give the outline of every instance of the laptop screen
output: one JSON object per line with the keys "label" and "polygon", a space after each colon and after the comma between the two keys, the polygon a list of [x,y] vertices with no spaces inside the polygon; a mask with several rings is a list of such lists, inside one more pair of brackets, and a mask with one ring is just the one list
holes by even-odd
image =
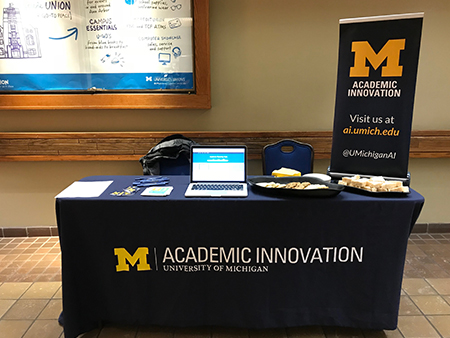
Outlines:
{"label": "laptop screen", "polygon": [[193,146],[191,149],[191,182],[246,182],[246,146]]}

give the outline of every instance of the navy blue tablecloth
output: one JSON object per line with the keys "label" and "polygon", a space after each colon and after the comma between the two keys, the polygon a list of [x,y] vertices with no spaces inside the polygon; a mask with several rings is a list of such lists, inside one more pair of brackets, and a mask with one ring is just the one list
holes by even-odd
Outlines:
{"label": "navy blue tablecloth", "polygon": [[82,179],[86,181],[114,180],[111,186],[98,198],[57,198],[56,209],[62,254],[62,272],[64,323],[65,337],[70,338],[97,327],[98,322],[137,325],[197,326],[211,325],[256,328],[287,327],[309,325],[327,325],[379,329],[396,329],[404,262],[408,237],[424,203],[424,198],[413,190],[405,197],[375,197],[343,192],[332,198],[299,198],[262,195],[250,189],[248,198],[185,198],[184,194],[188,181],[186,176],[171,176],[169,185],[175,188],[169,197],[144,197],[137,195],[126,197],[114,197],[109,194],[129,186],[136,176],[96,176]]}

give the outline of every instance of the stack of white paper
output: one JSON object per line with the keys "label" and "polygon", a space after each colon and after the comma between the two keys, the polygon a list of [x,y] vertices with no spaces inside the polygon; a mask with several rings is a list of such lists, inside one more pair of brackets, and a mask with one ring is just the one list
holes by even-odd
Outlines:
{"label": "stack of white paper", "polygon": [[78,181],[73,183],[54,198],[82,198],[99,197],[109,186],[113,181]]}

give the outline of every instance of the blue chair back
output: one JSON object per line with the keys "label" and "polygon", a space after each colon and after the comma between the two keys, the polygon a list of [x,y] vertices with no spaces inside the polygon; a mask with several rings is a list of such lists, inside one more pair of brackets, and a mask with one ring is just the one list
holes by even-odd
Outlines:
{"label": "blue chair back", "polygon": [[263,162],[263,171],[264,175],[271,175],[272,171],[284,167],[300,171],[302,175],[313,171],[314,152],[313,147],[309,144],[300,142],[293,140],[282,140],[276,143],[267,145],[263,148],[262,158]]}

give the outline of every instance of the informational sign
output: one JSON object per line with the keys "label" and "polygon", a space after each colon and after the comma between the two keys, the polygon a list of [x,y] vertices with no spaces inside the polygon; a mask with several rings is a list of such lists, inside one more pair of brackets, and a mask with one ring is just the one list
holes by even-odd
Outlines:
{"label": "informational sign", "polygon": [[338,74],[330,173],[377,175],[389,177],[406,178],[408,174],[408,166],[412,119],[423,17],[423,13],[408,14],[340,20],[340,38]]}
{"label": "informational sign", "polygon": [[191,0],[76,0],[54,1],[28,0],[0,0],[0,4],[3,14],[0,23],[0,91],[78,90],[173,90],[190,91],[194,89],[193,22]]}

